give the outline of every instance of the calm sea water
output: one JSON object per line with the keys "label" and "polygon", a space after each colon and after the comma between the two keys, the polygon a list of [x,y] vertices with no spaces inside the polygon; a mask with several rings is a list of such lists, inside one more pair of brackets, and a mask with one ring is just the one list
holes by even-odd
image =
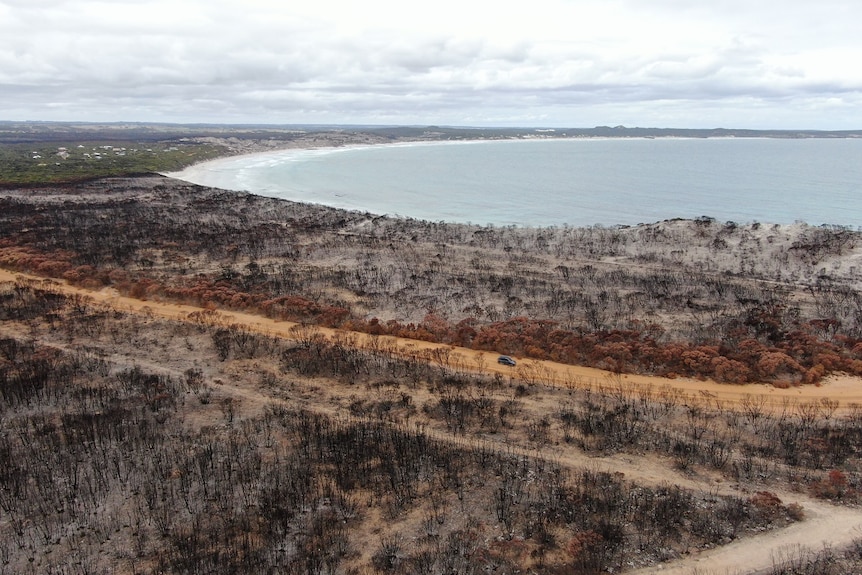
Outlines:
{"label": "calm sea water", "polygon": [[586,139],[570,140],[498,141],[394,145],[318,150],[293,150],[224,159],[201,164],[174,175],[195,183],[299,201],[428,220],[501,225],[607,225],[649,223],[665,219],[709,216],[721,221],[781,223],[833,224],[862,227],[862,139]]}

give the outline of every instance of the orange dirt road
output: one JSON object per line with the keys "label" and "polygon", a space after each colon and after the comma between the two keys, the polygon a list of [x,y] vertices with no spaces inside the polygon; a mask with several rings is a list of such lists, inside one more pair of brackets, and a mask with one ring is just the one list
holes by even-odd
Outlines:
{"label": "orange dirt road", "polygon": [[[363,333],[307,326],[236,311],[222,310],[209,312],[200,307],[166,302],[141,300],[125,296],[110,288],[95,291],[69,285],[65,282],[14,272],[0,268],[0,282],[24,282],[45,290],[84,296],[121,311],[181,321],[200,321],[201,311],[209,322],[221,325],[237,325],[255,332],[286,339],[317,336],[335,339],[358,348],[383,350],[398,355],[420,359],[467,372],[498,373],[531,383],[636,394],[673,395],[683,401],[769,411],[794,408],[798,404],[819,404],[824,400],[837,403],[837,411],[844,411],[862,403],[862,378],[837,375],[829,377],[820,384],[781,389],[763,384],[731,385],[683,378],[675,379],[627,374],[619,375],[597,369],[529,359],[520,359],[516,368],[498,365],[496,359],[498,354],[447,345],[387,336],[374,336]],[[827,413],[825,406],[821,411]]]}

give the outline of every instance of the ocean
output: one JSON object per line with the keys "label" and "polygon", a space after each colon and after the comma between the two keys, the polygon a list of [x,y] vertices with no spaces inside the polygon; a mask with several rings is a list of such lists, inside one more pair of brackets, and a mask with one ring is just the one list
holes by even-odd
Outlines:
{"label": "ocean", "polygon": [[800,222],[862,228],[862,139],[668,139],[626,139],[553,139],[417,143],[306,150],[289,150],[234,157],[198,164],[171,176],[203,185],[374,213],[428,220],[494,225],[545,226],[633,225],[675,218],[710,217],[722,221],[788,224]]}

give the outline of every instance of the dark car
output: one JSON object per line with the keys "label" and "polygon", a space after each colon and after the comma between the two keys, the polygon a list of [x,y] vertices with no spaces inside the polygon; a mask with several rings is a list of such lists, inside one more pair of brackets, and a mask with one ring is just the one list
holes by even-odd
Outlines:
{"label": "dark car", "polygon": [[512,358],[508,356],[504,355],[502,355],[498,357],[498,363],[503,365],[512,366],[516,366],[516,361]]}

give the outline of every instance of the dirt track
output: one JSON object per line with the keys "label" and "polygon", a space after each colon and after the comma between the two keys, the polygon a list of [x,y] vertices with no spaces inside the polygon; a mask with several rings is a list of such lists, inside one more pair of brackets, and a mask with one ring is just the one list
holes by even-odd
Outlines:
{"label": "dirt track", "polygon": [[816,553],[827,545],[836,550],[847,545],[862,535],[862,511],[854,508],[839,507],[804,498],[800,501],[805,509],[806,519],[783,529],[744,538],[714,549],[702,552],[668,564],[632,571],[630,575],[650,575],[654,574],[669,575],[720,575],[740,573],[768,573],[772,566],[792,557],[801,549]]}
{"label": "dirt track", "polygon": [[[497,365],[497,354],[416,340],[314,327],[302,329],[306,336],[311,332],[330,338],[340,338],[364,349],[383,348],[400,355],[416,357],[464,370],[511,375],[529,382],[568,387],[623,388],[635,391],[672,392],[686,402],[720,403],[725,407],[758,405],[765,409],[779,410],[798,402],[815,402],[826,399],[838,402],[838,410],[844,410],[855,404],[862,405],[862,377],[830,376],[822,384],[780,389],[764,384],[730,385],[682,378],[676,379],[636,375],[619,375],[597,369],[529,359],[520,360],[516,368]],[[14,281],[18,279],[37,283],[43,288],[70,294],[80,294],[127,312],[150,314],[169,319],[190,321],[190,314],[205,311],[200,307],[156,301],[148,301],[122,296],[112,289],[96,291],[71,286],[65,283],[0,269],[0,281]],[[209,314],[213,321],[226,325],[236,324],[257,332],[291,340],[298,336],[300,325],[241,312],[220,310]]]}
{"label": "dirt track", "polygon": [[[805,520],[785,528],[748,536],[711,550],[699,551],[675,561],[629,572],[633,575],[731,575],[739,573],[768,573],[774,562],[789,558],[799,550],[817,552],[827,545],[834,549],[845,547],[862,536],[862,509],[838,506],[797,493],[779,493],[780,498],[786,503],[794,502],[803,505]],[[589,467],[599,471],[620,472],[628,479],[646,485],[660,485],[675,484],[686,489],[738,496],[747,495],[727,484],[714,484],[705,479],[692,477],[677,472],[657,458],[630,454],[618,454],[602,457],[591,457],[579,452],[550,449],[539,452],[507,444],[505,448],[507,452],[533,456],[550,457],[556,462],[570,469]],[[221,389],[246,402],[260,405],[277,401],[255,390],[225,382]],[[425,428],[423,433],[440,441],[466,441],[439,430]],[[311,409],[335,415],[331,410],[318,406]]]}

